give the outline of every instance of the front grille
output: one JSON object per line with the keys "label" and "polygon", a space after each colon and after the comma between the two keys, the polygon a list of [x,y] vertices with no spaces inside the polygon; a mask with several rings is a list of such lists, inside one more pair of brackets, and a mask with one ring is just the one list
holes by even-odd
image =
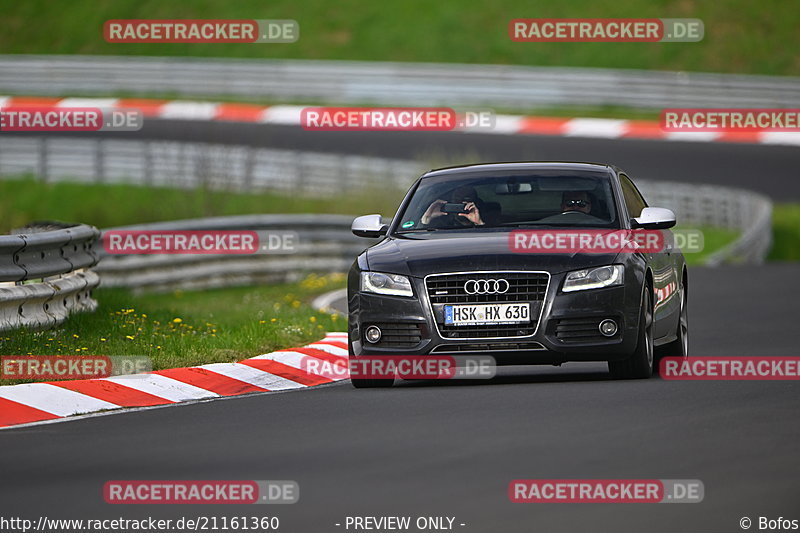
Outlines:
{"label": "front grille", "polygon": [[480,352],[517,351],[538,351],[545,350],[544,346],[537,342],[515,342],[513,343],[501,343],[481,344],[477,343],[455,344],[444,344],[436,346],[430,353],[457,353]]}
{"label": "front grille", "polygon": [[[497,272],[499,273],[463,274],[452,274],[429,277],[426,282],[429,297],[432,304],[479,303],[540,301],[544,299],[549,279],[548,273],[529,273],[519,272],[509,273]],[[470,280],[485,280],[488,279],[506,279],[509,283],[509,290],[504,294],[470,295],[464,290],[464,284]]]}
{"label": "front grille", "polygon": [[[456,339],[469,339],[531,336],[535,333],[540,313],[547,290],[550,276],[546,273],[528,272],[501,272],[485,273],[481,272],[437,275],[429,276],[426,280],[426,288],[440,334],[445,338]],[[464,326],[444,325],[444,304],[492,303],[502,303],[529,302],[531,306],[531,323],[518,324],[474,325]],[[463,286],[470,280],[491,280],[508,280],[509,288],[504,294],[468,294]]]}
{"label": "front grille", "polygon": [[378,343],[373,344],[365,341],[365,345],[386,348],[412,348],[418,345],[422,341],[423,333],[420,324],[412,323],[376,323],[374,325],[381,329],[382,334]]}
{"label": "front grille", "polygon": [[604,341],[610,339],[601,334],[599,330],[599,325],[603,318],[570,318],[568,319],[559,319],[555,321],[554,333],[558,339],[564,342],[572,342],[579,343],[597,341]]}

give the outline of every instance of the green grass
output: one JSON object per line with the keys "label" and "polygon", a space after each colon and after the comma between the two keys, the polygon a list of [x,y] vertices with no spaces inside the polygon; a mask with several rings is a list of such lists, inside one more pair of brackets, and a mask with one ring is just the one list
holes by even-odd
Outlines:
{"label": "green grass", "polygon": [[[310,275],[301,282],[295,284],[137,295],[122,289],[99,289],[93,293],[100,306],[95,313],[75,314],[57,328],[29,333],[12,332],[0,337],[0,355],[79,355],[148,356],[155,370],[220,362],[233,362],[279,349],[303,345],[322,337],[326,331],[346,331],[345,317],[316,312],[307,304],[313,295],[344,286],[344,274],[323,276]],[[0,380],[0,384],[19,383],[14,380]]]}
{"label": "green grass", "polygon": [[689,227],[683,226],[675,228],[676,230],[685,229],[689,229],[700,230],[703,234],[703,250],[699,252],[688,252],[684,251],[684,256],[688,265],[702,265],[707,258],[714,252],[731,243],[739,236],[739,232],[725,229],[707,226]]}
{"label": "green grass", "polygon": [[[313,199],[297,195],[285,196],[267,192],[247,194],[223,191],[213,191],[201,188],[189,190],[160,187],[156,188],[119,184],[43,183],[32,178],[0,180],[0,234],[37,220],[55,220],[86,223],[102,228],[133,224],[215,216],[274,213],[330,213],[337,214],[394,213],[403,195],[402,191],[365,191],[361,194]],[[409,176],[409,183],[417,176]]]}
{"label": "green grass", "polygon": [[788,204],[775,204],[773,210],[773,245],[767,260],[776,261],[800,261],[800,204],[796,203]]}
{"label": "green grass", "polygon": [[[524,0],[478,0],[467,2],[457,0],[376,2],[364,0],[288,0],[224,2],[220,0],[188,0],[176,3],[153,0],[135,0],[54,2],[46,0],[4,1],[0,33],[0,49],[3,53],[56,54],[92,54],[372,60],[601,67],[796,75],[800,69],[800,34],[797,30],[800,14],[795,2],[776,0],[754,2],[747,0],[627,0],[610,3],[581,0],[551,2]],[[300,40],[292,44],[109,44],[101,36],[103,22],[115,18],[131,19],[140,18],[247,18],[254,19],[291,18],[300,23]],[[631,17],[701,18],[705,24],[705,39],[698,43],[515,43],[508,38],[507,27],[512,18]]]}

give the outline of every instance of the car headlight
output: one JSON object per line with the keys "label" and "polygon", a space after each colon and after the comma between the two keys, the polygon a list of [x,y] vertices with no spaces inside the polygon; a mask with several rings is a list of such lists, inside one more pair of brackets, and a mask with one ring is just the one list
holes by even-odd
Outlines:
{"label": "car headlight", "polygon": [[413,293],[410,281],[407,277],[395,274],[388,274],[373,272],[361,272],[361,291],[379,294],[401,296],[412,297]]}
{"label": "car headlight", "polygon": [[562,290],[564,292],[572,292],[576,291],[600,288],[623,284],[624,276],[624,269],[623,265],[610,265],[597,268],[574,271],[567,274]]}

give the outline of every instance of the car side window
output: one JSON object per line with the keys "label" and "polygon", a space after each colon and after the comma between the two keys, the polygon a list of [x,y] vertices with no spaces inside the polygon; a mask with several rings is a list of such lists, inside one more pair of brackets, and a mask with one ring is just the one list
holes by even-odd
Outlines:
{"label": "car side window", "polygon": [[625,174],[620,174],[620,181],[624,198],[631,218],[635,218],[640,216],[642,211],[648,205],[644,199],[630,179]]}

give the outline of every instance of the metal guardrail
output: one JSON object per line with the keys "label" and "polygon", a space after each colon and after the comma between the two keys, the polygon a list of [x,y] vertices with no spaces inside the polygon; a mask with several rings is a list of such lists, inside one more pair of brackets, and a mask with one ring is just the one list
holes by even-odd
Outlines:
{"label": "metal guardrail", "polygon": [[234,96],[241,99],[269,99],[277,101],[307,100],[328,103],[367,103],[391,105],[459,105],[522,108],[569,105],[594,106],[622,106],[642,108],[682,107],[800,107],[800,78],[614,69],[418,63],[292,60],[265,60],[110,56],[62,56],[0,55],[0,91],[30,94],[62,94],[105,95],[118,91],[136,94],[175,94],[185,97]]}
{"label": "metal guardrail", "polygon": [[691,225],[708,226],[732,230],[741,234],[735,241],[718,250],[705,259],[705,264],[710,266],[738,262],[759,264],[764,262],[772,243],[772,202],[768,197],[744,189],[706,185],[701,185],[673,182],[638,181],[637,185],[650,205],[666,207],[674,211],[677,219],[682,226]]}
{"label": "metal guardrail", "polygon": [[297,281],[305,274],[311,272],[343,272],[349,268],[353,260],[371,241],[356,237],[349,232],[352,217],[339,215],[248,215],[187,220],[113,228],[113,230],[247,230],[270,233],[290,231],[296,235],[296,245],[291,252],[284,251],[247,255],[202,254],[182,255],[104,255],[96,270],[102,277],[104,287],[127,287],[156,292],[178,289],[202,289],[228,286]]}
{"label": "metal guardrail", "polygon": [[49,327],[62,322],[72,313],[96,310],[97,304],[90,292],[99,285],[99,278],[97,274],[86,269],[95,265],[98,260],[92,245],[101,234],[96,228],[84,225],[76,225],[57,229],[37,231],[42,228],[26,228],[25,233],[0,236],[0,313],[0,332],[22,327],[33,328]]}
{"label": "metal guardrail", "polygon": [[92,298],[91,291],[99,285],[99,276],[91,271],[70,273],[60,278],[32,284],[11,286],[0,286],[0,331],[7,331],[23,327],[35,329],[51,327],[64,321],[71,313],[95,311],[98,302]]}
{"label": "metal guardrail", "polygon": [[19,233],[0,236],[0,282],[14,282],[51,277],[90,267],[97,263],[98,258],[93,249],[93,243],[100,235],[99,229],[81,224],[47,231],[37,230],[34,226]]}
{"label": "metal guardrail", "polygon": [[413,161],[342,154],[334,154],[203,143],[151,141],[11,135],[3,134],[0,144],[0,176],[31,174],[46,182],[69,181],[104,183],[122,183],[183,188],[208,187],[214,189],[251,192],[267,190],[312,196],[323,196],[375,189],[384,189],[388,184],[404,191],[425,169],[423,165]]}

